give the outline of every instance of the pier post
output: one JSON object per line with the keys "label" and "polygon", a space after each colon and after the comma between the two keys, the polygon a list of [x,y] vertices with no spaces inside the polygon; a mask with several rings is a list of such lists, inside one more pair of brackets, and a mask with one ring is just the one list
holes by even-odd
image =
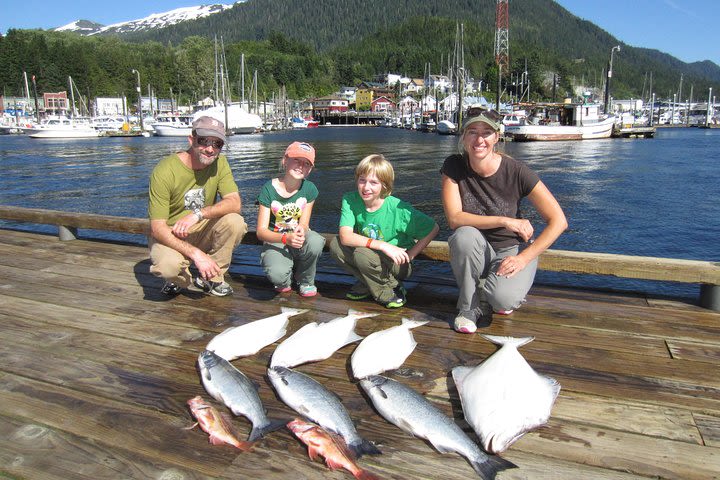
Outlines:
{"label": "pier post", "polygon": [[66,241],[75,240],[77,237],[77,228],[73,227],[67,227],[63,225],[58,225],[58,236],[61,241]]}
{"label": "pier post", "polygon": [[701,284],[700,297],[700,306],[706,308],[716,311],[720,311],[720,285],[705,284]]}

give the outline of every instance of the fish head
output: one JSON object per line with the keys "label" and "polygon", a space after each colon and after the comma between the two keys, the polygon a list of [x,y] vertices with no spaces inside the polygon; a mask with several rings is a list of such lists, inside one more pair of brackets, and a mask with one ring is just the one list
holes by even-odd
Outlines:
{"label": "fish head", "polygon": [[221,358],[214,352],[209,350],[205,350],[199,354],[198,361],[201,368],[205,368],[209,369],[215,366],[220,362]]}
{"label": "fish head", "polygon": [[195,396],[187,401],[187,404],[191,410],[195,410],[201,408],[205,408],[207,405],[201,396]]}
{"label": "fish head", "polygon": [[273,383],[280,381],[286,385],[288,384],[286,378],[290,371],[287,367],[277,366],[273,366],[268,369],[268,376]]}
{"label": "fish head", "polygon": [[287,427],[295,434],[299,436],[316,426],[299,418],[295,418],[295,419],[287,423]]}
{"label": "fish head", "polygon": [[371,397],[378,396],[386,400],[388,396],[383,389],[383,386],[387,383],[387,378],[382,376],[376,375],[369,375],[360,381],[361,386]]}

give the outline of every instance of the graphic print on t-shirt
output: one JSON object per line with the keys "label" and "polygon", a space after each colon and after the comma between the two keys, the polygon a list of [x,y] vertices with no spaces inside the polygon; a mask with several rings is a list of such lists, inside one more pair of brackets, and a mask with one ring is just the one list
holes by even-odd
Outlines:
{"label": "graphic print on t-shirt", "polygon": [[362,235],[375,240],[384,240],[384,236],[381,230],[379,225],[374,224],[370,223],[370,224],[365,225],[360,233]]}
{"label": "graphic print on t-shirt", "polygon": [[203,208],[205,205],[205,191],[203,187],[196,189],[192,189],[186,192],[184,197],[185,205],[186,210],[193,210]]}
{"label": "graphic print on t-shirt", "polygon": [[304,197],[300,197],[294,202],[289,202],[283,205],[278,201],[273,201],[271,204],[271,210],[275,217],[275,222],[274,231],[282,233],[289,232],[293,232],[298,224],[304,209],[307,204],[307,199]]}

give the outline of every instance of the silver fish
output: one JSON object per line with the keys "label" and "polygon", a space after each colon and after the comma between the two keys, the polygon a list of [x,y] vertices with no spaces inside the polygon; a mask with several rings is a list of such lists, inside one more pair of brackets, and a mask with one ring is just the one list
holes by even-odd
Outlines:
{"label": "silver fish", "polygon": [[389,422],[412,435],[426,439],[441,453],[455,452],[465,457],[479,476],[486,480],[494,479],[498,471],[518,467],[512,463],[497,456],[488,456],[452,420],[416,391],[394,380],[383,376],[371,375],[360,381],[361,386],[370,398],[377,411]]}
{"label": "silver fish", "polygon": [[266,346],[274,342],[285,335],[289,321],[289,317],[301,314],[308,311],[304,309],[296,309],[282,306],[280,314],[258,320],[242,325],[229,328],[212,338],[206,349],[214,352],[221,357],[229,361],[240,357],[254,354]]}
{"label": "silver fish", "polygon": [[525,433],[547,422],[554,402],[560,390],[560,386],[557,380],[537,374],[516,349],[530,342],[534,337],[515,338],[499,336],[482,335],[488,340],[502,347],[476,367],[456,367],[451,371],[460,396],[464,416],[481,439],[484,449],[491,453],[501,453]]}
{"label": "silver fish", "polygon": [[284,427],[288,420],[283,419],[272,419],[268,418],[257,391],[257,387],[241,372],[234,367],[230,363],[213,352],[206,350],[199,355],[198,362],[202,383],[207,392],[214,398],[223,403],[237,416],[245,416],[254,425],[247,441],[253,442],[270,432]]}
{"label": "silver fish", "polygon": [[271,382],[283,402],[301,415],[327,429],[343,437],[349,448],[358,459],[364,454],[380,454],[381,452],[372,444],[359,435],[348,413],[336,395],[328,390],[314,379],[304,374],[285,367],[271,367],[267,372]]}

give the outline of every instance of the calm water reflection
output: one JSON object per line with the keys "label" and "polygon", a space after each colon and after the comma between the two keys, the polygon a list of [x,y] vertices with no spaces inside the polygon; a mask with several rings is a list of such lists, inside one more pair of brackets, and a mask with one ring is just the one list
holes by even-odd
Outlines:
{"label": "calm water reflection", "polygon": [[[720,207],[717,196],[720,179],[720,130],[686,129],[662,129],[654,140],[616,139],[578,142],[508,143],[503,147],[507,153],[529,164],[555,194],[568,215],[570,228],[553,247],[559,249],[709,260],[718,260],[717,240],[720,236]],[[347,127],[310,129],[231,138],[226,149],[243,197],[243,214],[250,225],[255,229],[256,198],[262,184],[278,171],[278,163],[286,146],[295,139],[313,143],[317,150],[316,168],[310,177],[321,189],[313,217],[313,228],[322,231],[336,231],[342,193],[354,188],[353,168],[367,154],[383,153],[396,168],[396,194],[434,217],[441,226],[440,240],[449,235],[439,198],[440,180],[438,171],[445,157],[457,150],[457,138],[392,129]],[[147,178],[158,159],[170,152],[186,148],[185,138],[110,138],[79,140],[38,140],[20,136],[0,136],[0,164],[4,172],[0,184],[0,204],[126,216],[146,216]],[[618,280],[544,273],[539,278],[545,282],[644,290],[673,295],[696,296],[696,286]],[[238,248],[238,260],[257,264],[255,251]],[[450,276],[446,265],[431,265],[421,268],[435,275]],[[525,210],[536,226],[541,225],[530,208]],[[91,235],[124,239],[126,237],[92,232]],[[32,227],[40,231],[54,231],[49,227]],[[321,268],[333,268],[328,262]]]}

